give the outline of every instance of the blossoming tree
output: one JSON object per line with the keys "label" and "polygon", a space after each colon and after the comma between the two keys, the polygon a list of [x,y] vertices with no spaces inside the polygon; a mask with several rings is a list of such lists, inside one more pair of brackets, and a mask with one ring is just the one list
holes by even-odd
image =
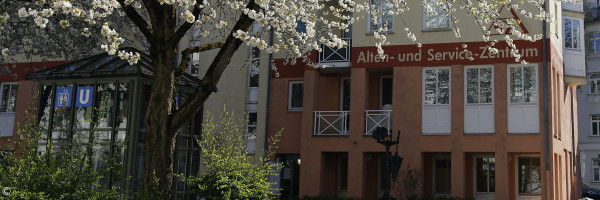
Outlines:
{"label": "blossoming tree", "polygon": [[[140,55],[118,49],[134,43],[145,47],[153,62],[154,80],[146,116],[148,134],[145,144],[142,194],[144,199],[172,199],[174,154],[177,131],[195,113],[200,110],[204,102],[217,90],[216,86],[235,52],[243,45],[255,47],[269,53],[279,52],[292,62],[298,57],[306,57],[306,53],[315,50],[320,51],[320,42],[332,47],[343,47],[347,44],[330,30],[348,31],[351,24],[358,20],[372,20],[372,24],[381,23],[376,17],[381,14],[402,16],[411,9],[405,0],[382,0],[386,9],[371,4],[369,0],[163,0],[42,0],[30,1],[0,0],[0,47],[2,51],[0,62],[5,65],[16,61],[10,58],[15,45],[22,45],[27,56],[72,58],[83,50],[97,49],[112,54],[116,54],[132,63],[136,63]],[[481,28],[482,40],[491,43],[487,46],[491,52],[498,52],[492,45],[500,41],[490,40],[490,33],[486,27],[493,25],[498,33],[511,32],[505,39],[516,58],[516,62],[520,62],[520,55],[512,41],[516,38],[533,41],[541,39],[541,35],[529,35],[519,32],[514,26],[520,22],[512,20],[498,20],[500,6],[509,6],[525,17],[540,20],[552,19],[542,8],[544,0],[511,1],[506,0],[421,0],[428,15],[437,15],[439,11],[450,14],[456,37],[462,37],[455,23],[477,23]],[[175,102],[175,83],[188,68],[191,54],[218,48],[217,56],[204,62],[211,62],[193,94],[180,107],[172,106]],[[202,37],[221,38],[221,41],[190,47],[182,50],[178,49],[178,43],[194,27],[200,29]],[[386,24],[382,24],[374,32],[378,53],[383,56],[382,46],[386,45]],[[460,20],[452,14],[458,9],[464,10],[470,18]],[[271,44],[262,39],[261,35],[272,31],[275,42]],[[413,42],[417,39],[405,23],[402,29]],[[253,23],[258,23],[262,28],[262,32],[254,33],[248,30]],[[306,31],[298,32],[296,27],[299,20],[306,25]],[[522,7],[534,7],[539,9],[526,10]],[[130,41],[124,38],[137,38]]]}

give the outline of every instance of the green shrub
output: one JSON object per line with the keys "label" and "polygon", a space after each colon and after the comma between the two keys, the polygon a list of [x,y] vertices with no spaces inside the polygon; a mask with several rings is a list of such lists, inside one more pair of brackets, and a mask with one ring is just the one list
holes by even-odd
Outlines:
{"label": "green shrub", "polygon": [[[224,110],[219,123],[215,123],[213,118],[209,112],[206,116],[206,120],[203,125],[202,138],[198,142],[201,150],[202,166],[206,170],[201,170],[199,176],[191,176],[186,178],[182,175],[178,175],[179,178],[187,182],[194,192],[208,200],[251,199],[267,199],[275,197],[275,193],[270,188],[274,183],[269,182],[268,175],[276,175],[280,165],[269,163],[270,150],[262,157],[258,163],[252,161],[252,157],[248,156],[245,143],[246,139],[246,127],[244,118],[238,118],[234,117],[234,113],[230,113]],[[275,148],[274,144],[277,140],[272,138],[270,148]]]}

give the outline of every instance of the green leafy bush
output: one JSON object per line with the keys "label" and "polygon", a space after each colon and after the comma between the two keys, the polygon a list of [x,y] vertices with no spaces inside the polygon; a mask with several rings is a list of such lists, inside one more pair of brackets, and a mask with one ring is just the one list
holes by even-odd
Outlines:
{"label": "green leafy bush", "polygon": [[128,198],[115,187],[109,188],[103,186],[104,174],[115,166],[120,164],[109,158],[104,167],[95,169],[92,163],[95,161],[93,151],[93,144],[78,142],[78,136],[74,136],[69,140],[57,143],[40,146],[39,141],[43,141],[42,132],[35,122],[18,126],[17,140],[11,141],[8,147],[9,151],[4,151],[2,161],[0,165],[0,186],[10,188],[10,195],[0,193],[0,199],[50,199],[73,200],[86,199],[90,200],[99,199],[124,199]]}
{"label": "green leafy bush", "polygon": [[270,149],[258,162],[254,162],[250,156],[248,156],[245,143],[246,139],[246,127],[244,118],[236,118],[233,112],[229,113],[225,109],[220,117],[220,122],[216,123],[210,113],[206,114],[206,119],[203,125],[202,138],[198,141],[201,151],[202,163],[202,167],[199,175],[186,178],[182,175],[177,176],[186,182],[201,197],[212,200],[247,199],[267,199],[275,197],[275,193],[270,189],[273,184],[268,181],[268,175],[276,175],[280,166],[269,162],[269,158],[277,140],[272,138],[269,143]]}

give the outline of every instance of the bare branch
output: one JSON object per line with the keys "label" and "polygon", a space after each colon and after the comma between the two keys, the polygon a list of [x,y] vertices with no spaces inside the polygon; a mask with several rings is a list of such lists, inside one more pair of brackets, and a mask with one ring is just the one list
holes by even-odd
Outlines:
{"label": "bare branch", "polygon": [[131,4],[129,5],[125,5],[124,0],[118,0],[119,4],[121,5],[127,16],[127,17],[131,19],[134,23],[140,30],[147,39],[150,39],[152,35],[152,30],[143,18],[132,6]]}
{"label": "bare branch", "polygon": [[182,58],[181,62],[175,72],[176,82],[177,82],[180,76],[188,70],[189,64],[191,60],[191,54],[199,52],[201,52],[218,48],[221,48],[225,43],[225,41],[221,41],[219,42],[218,42],[191,47],[186,48],[182,53]]}
{"label": "bare branch", "polygon": [[[212,93],[217,91],[216,86],[228,64],[229,64],[233,55],[242,44],[241,40],[234,37],[233,33],[239,30],[247,31],[251,26],[254,20],[249,17],[245,14],[242,14],[238,20],[218,53],[215,57],[209,68],[201,81],[199,86],[196,88],[194,93],[189,96],[185,103],[176,111],[172,115],[172,120],[171,127],[180,127],[196,113],[203,105],[203,104],[210,95]],[[254,0],[250,0],[246,7],[254,10],[258,10],[259,6]]]}

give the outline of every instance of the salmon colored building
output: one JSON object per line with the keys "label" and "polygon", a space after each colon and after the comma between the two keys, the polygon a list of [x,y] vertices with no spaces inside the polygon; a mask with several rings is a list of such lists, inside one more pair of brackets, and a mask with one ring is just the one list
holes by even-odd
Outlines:
{"label": "salmon colored building", "polygon": [[[465,22],[458,25],[463,32],[462,42],[454,37],[454,33],[441,17],[421,14],[420,2],[408,2],[414,12],[403,19],[415,19],[409,25],[418,39],[422,47],[406,38],[398,16],[380,16],[380,19],[392,24],[387,37],[390,44],[384,47],[386,58],[378,57],[371,29],[375,26],[368,20],[357,21],[350,32],[338,34],[350,43],[349,47],[340,49],[326,47],[317,55],[313,54],[313,60],[329,67],[314,69],[300,63],[295,66],[285,66],[281,60],[275,61],[279,74],[273,75],[270,89],[269,128],[270,135],[283,129],[276,153],[278,159],[284,166],[280,175],[281,199],[287,199],[296,196],[342,196],[370,200],[381,196],[383,191],[382,170],[386,148],[371,137],[372,130],[380,126],[389,128],[395,140],[397,132],[401,131],[397,153],[404,158],[400,174],[412,169],[422,172],[415,192],[421,197],[446,196],[481,199],[577,199],[580,195],[577,139],[577,103],[576,86],[585,83],[585,67],[583,63],[583,22],[579,23],[583,16],[576,5],[572,8],[554,1],[547,1],[546,11],[557,15],[556,20],[566,23],[553,23],[523,19],[520,31],[531,34],[546,33],[541,41],[531,42],[515,39],[516,45],[527,64],[516,62],[505,42],[496,43],[497,53],[491,53],[481,39],[481,34],[464,30],[480,30],[474,23]],[[401,194],[403,181],[398,181],[390,194],[398,199]],[[519,14],[504,7],[501,16],[520,18]],[[504,36],[500,34],[494,37],[501,41]]]}

